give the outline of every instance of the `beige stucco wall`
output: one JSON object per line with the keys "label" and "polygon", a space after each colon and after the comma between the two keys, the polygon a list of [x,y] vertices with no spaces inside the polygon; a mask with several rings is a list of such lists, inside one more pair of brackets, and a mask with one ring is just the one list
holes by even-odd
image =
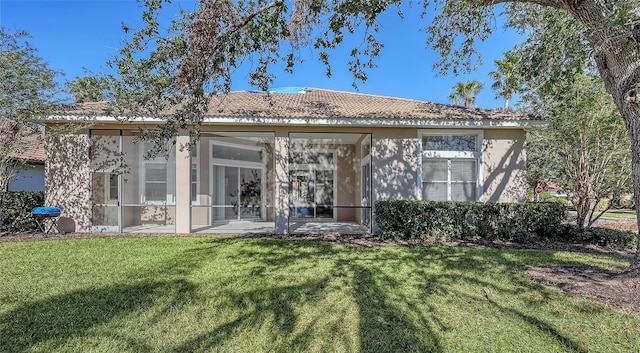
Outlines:
{"label": "beige stucco wall", "polygon": [[526,167],[526,158],[524,146],[525,140],[525,131],[521,129],[495,129],[493,130],[485,130],[484,134],[483,149],[483,195],[481,200],[485,202],[522,202],[526,200],[526,183],[525,179]]}
{"label": "beige stucco wall", "polygon": [[416,129],[386,129],[374,131],[372,138],[372,201],[405,199],[413,200],[418,198],[418,154],[420,141],[418,139]]}
{"label": "beige stucco wall", "polygon": [[[272,132],[276,135],[273,150],[269,152],[267,172],[268,205],[272,205],[268,216],[268,220],[275,220],[279,229],[285,229],[289,212],[289,172],[287,148],[290,142],[289,133],[310,132],[371,134],[372,140],[371,158],[372,172],[372,203],[378,200],[419,199],[418,170],[419,150],[420,142],[417,128],[388,128],[308,127],[304,126],[288,127],[250,126],[210,126],[211,131],[253,131]],[[85,133],[74,136],[65,136],[64,141],[47,149],[47,204],[64,208],[63,215],[73,218],[79,231],[90,231],[91,199],[91,177],[89,161],[89,136]],[[512,202],[525,200],[525,189],[524,174],[525,170],[524,133],[523,129],[495,129],[484,131],[483,152],[483,202]],[[361,185],[360,141],[354,145],[346,145],[338,155],[337,194],[336,204],[359,206],[362,198]],[[208,205],[210,189],[209,141],[203,137],[199,154],[200,168],[200,190],[201,204]],[[188,221],[192,226],[208,223],[209,208],[191,208],[193,219]],[[338,210],[338,221],[361,221],[360,208]],[[182,171],[178,190],[189,193],[188,163],[180,163]],[[108,124],[94,128],[131,129],[136,125]],[[176,219],[175,209],[170,209],[166,214],[164,221],[170,224]],[[127,212],[123,212],[123,223],[127,223]],[[180,207],[186,209],[186,198]],[[185,230],[186,221],[179,227]]]}
{"label": "beige stucco wall", "polygon": [[62,208],[61,217],[70,218],[75,225],[75,231],[82,232],[89,232],[91,228],[91,179],[89,157],[89,149],[90,143],[88,134],[73,135],[69,134],[60,136],[48,141],[46,151],[45,176],[45,205]]}
{"label": "beige stucco wall", "polygon": [[413,200],[418,199],[418,154],[420,143],[417,137],[417,129],[379,129],[373,131],[372,138],[371,162],[372,168],[372,204],[374,208],[372,215],[372,232],[377,232],[375,209],[375,202],[381,200],[396,200],[400,199]]}

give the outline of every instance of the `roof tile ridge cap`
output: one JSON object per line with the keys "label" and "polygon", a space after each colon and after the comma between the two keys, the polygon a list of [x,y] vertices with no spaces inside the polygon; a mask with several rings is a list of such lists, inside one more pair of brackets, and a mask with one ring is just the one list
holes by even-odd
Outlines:
{"label": "roof tile ridge cap", "polygon": [[503,115],[520,116],[537,116],[530,113],[523,112],[513,109],[507,109],[507,110],[500,108],[489,108],[474,106],[476,107],[467,107],[450,103],[445,103],[427,102],[433,104],[445,106],[470,111],[480,111],[496,113],[502,113]]}
{"label": "roof tile ridge cap", "polygon": [[427,101],[410,98],[401,97],[395,96],[390,96],[378,94],[365,93],[359,92],[352,92],[340,90],[320,88],[308,87],[307,90],[309,91],[311,90],[328,92],[348,94],[355,95],[380,98],[387,99],[403,100],[406,101],[419,103],[438,104],[438,103]]}

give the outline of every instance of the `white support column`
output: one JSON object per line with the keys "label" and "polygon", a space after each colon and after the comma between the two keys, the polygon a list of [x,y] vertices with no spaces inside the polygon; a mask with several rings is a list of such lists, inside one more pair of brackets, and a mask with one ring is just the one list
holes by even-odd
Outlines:
{"label": "white support column", "polygon": [[275,223],[275,234],[287,234],[289,231],[289,152],[290,139],[287,132],[277,132],[275,138],[275,165],[274,169],[275,183],[275,215],[274,219]]}
{"label": "white support column", "polygon": [[190,139],[187,131],[181,130],[178,134],[176,144],[176,198],[175,233],[191,233],[191,165],[190,152],[185,148],[181,150],[179,146],[185,146],[189,143]]}

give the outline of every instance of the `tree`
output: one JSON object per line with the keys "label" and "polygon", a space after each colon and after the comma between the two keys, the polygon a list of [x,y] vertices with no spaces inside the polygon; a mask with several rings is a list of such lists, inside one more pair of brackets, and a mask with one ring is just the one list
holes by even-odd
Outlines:
{"label": "tree", "polygon": [[501,97],[505,99],[504,106],[505,111],[509,109],[509,103],[515,94],[519,92],[520,88],[520,84],[518,80],[518,56],[513,52],[506,52],[504,58],[494,61],[498,70],[488,73],[493,82],[490,89],[497,91],[496,98]]}
{"label": "tree", "polygon": [[474,80],[472,81],[459,82],[452,88],[453,92],[448,97],[448,99],[453,100],[456,105],[460,105],[462,101],[467,109],[472,106],[475,102],[477,95],[484,85],[478,81]]}
{"label": "tree", "polygon": [[[548,117],[550,127],[540,130],[533,130],[528,133],[528,166],[532,169],[530,174],[531,182],[536,184],[550,177],[566,191],[577,212],[576,223],[579,229],[589,227],[624,194],[631,192],[631,157],[628,138],[624,124],[610,96],[606,92],[601,79],[592,75],[580,74],[549,91],[528,92],[524,99],[531,112]],[[602,198],[609,198],[609,203],[599,214],[595,214],[596,207]]]}
{"label": "tree", "polygon": [[78,77],[71,81],[66,82],[66,86],[67,92],[71,94],[74,99],[74,103],[97,102],[103,101],[107,94],[106,90],[108,90],[109,85],[105,77],[98,76],[86,74],[82,77]]}
{"label": "tree", "polygon": [[[135,33],[111,64],[119,69],[112,92],[113,112],[130,117],[157,113],[169,106],[179,106],[158,131],[148,133],[152,139],[175,139],[178,129],[188,129],[196,139],[207,104],[207,93],[229,91],[232,72],[246,59],[255,63],[249,75],[250,83],[265,89],[273,79],[270,66],[283,60],[291,71],[300,60],[297,54],[301,46],[311,44],[319,51],[319,59],[324,62],[330,76],[329,51],[342,43],[346,35],[362,35],[362,44],[352,49],[349,67],[356,80],[367,80],[366,71],[384,46],[376,39],[378,15],[402,4],[402,0],[348,0],[341,2],[295,0],[291,3],[280,0],[264,0],[245,2],[202,0],[196,13],[186,13],[170,27],[168,33],[160,33],[162,27],[158,21],[163,0],[146,0],[143,16],[146,25]],[[625,122],[631,141],[635,205],[640,206],[640,111],[636,87],[640,80],[640,9],[636,0],[435,0],[423,2],[424,14],[433,9],[438,12],[428,29],[428,43],[443,58],[435,65],[439,72],[456,74],[474,69],[481,60],[476,49],[476,39],[485,40],[495,29],[495,16],[502,14],[507,17],[507,25],[528,34],[530,43],[545,43],[544,50],[529,59],[528,69],[532,76],[547,77],[550,84],[562,80],[571,69],[572,60],[591,55],[595,60],[599,74]],[[546,21],[554,21],[566,19],[566,28],[561,32],[540,34],[533,29],[543,27]],[[636,251],[629,270],[640,272],[640,234]]]}
{"label": "tree", "polygon": [[[1,129],[0,138],[0,191],[5,191],[9,183],[27,161],[21,155],[30,140],[37,140],[42,138],[41,131],[37,118],[50,112],[56,105],[57,101],[55,97],[59,90],[54,78],[60,73],[50,68],[38,55],[36,50],[24,39],[28,36],[25,32],[11,33],[0,27],[0,125]],[[3,194],[0,192],[0,203]]]}

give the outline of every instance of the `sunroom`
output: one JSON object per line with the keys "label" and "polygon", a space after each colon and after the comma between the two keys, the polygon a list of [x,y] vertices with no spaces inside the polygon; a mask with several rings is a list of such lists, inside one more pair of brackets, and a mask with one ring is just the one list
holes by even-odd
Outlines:
{"label": "sunroom", "polygon": [[[188,221],[189,233],[274,233],[277,214],[287,222],[285,232],[291,233],[328,232],[353,233],[367,233],[371,231],[371,138],[369,134],[355,133],[325,133],[289,132],[280,140],[285,142],[276,146],[276,133],[266,131],[233,132],[229,131],[203,132],[199,141],[189,150],[170,148],[166,154],[149,158],[146,152],[154,147],[137,139],[137,130],[111,129],[91,129],[90,134],[91,184],[91,232],[177,232],[176,223]],[[188,197],[189,208],[180,207]]]}

